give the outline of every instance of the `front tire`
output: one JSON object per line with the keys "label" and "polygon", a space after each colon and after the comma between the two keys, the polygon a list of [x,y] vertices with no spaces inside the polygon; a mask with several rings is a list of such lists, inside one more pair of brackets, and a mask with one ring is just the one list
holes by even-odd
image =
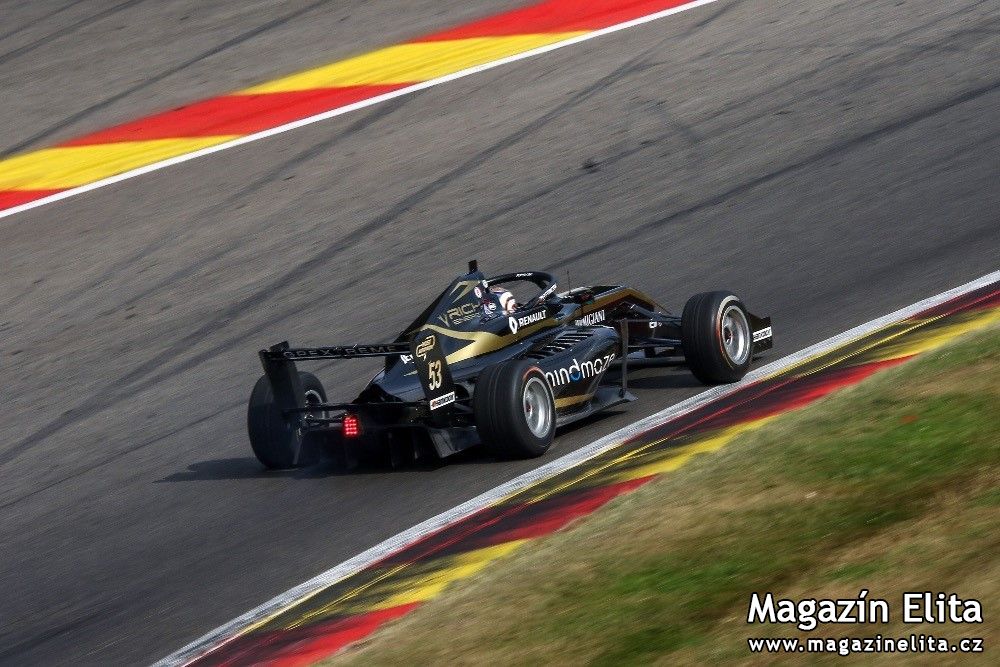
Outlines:
{"label": "front tire", "polygon": [[715,291],[693,295],[687,302],[681,315],[682,347],[688,366],[696,378],[707,384],[731,383],[742,379],[749,370],[752,354],[752,334],[746,309],[738,297],[727,291]]}
{"label": "front tire", "polygon": [[500,459],[539,457],[545,453],[553,441],[555,430],[555,403],[552,389],[541,369],[527,360],[515,360],[484,369],[477,380],[473,396],[473,409],[476,426],[482,443]]}
{"label": "front tire", "polygon": [[[268,469],[286,469],[308,464],[312,462],[310,457],[304,456],[303,435],[298,427],[285,418],[281,411],[275,403],[271,385],[266,375],[260,377],[253,388],[248,406],[247,423],[251,447],[257,459]],[[311,373],[299,371],[299,375],[305,396],[306,405],[326,402],[326,393],[322,384],[316,376]]]}

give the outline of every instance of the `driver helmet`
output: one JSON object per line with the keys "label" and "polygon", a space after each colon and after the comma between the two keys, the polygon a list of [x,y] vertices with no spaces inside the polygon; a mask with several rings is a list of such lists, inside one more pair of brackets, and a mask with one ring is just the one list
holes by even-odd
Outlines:
{"label": "driver helmet", "polygon": [[499,305],[502,312],[509,314],[514,312],[518,305],[512,293],[501,286],[491,286],[488,290],[489,294],[494,298]]}

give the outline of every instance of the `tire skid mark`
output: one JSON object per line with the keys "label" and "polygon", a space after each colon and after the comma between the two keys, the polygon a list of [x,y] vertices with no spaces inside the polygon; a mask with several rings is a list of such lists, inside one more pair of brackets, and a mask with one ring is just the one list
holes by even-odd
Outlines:
{"label": "tire skid mark", "polygon": [[[30,43],[0,54],[0,64],[29,53],[39,47],[113,15],[128,8],[142,3],[147,0],[125,0],[125,1],[90,16],[86,17],[35,40]],[[76,4],[75,2],[58,10],[51,12],[39,20],[45,20]],[[25,26],[4,35],[1,39],[6,38],[29,26]]]}
{"label": "tire skid mark", "polygon": [[[730,199],[747,193],[761,186],[779,180],[783,177],[839,154],[853,150],[869,142],[908,128],[952,108],[988,95],[1000,90],[1000,80],[964,92],[949,99],[930,106],[889,123],[842,141],[836,142],[797,161],[740,183],[714,196],[702,200],[666,216],[655,219],[632,229],[626,234],[604,240],[600,246],[592,247],[569,256],[553,264],[552,268],[562,268],[603,251],[610,247],[635,240],[665,226],[724,203]],[[659,210],[660,206],[654,206],[651,211]]]}
{"label": "tire skid mark", "polygon": [[87,1],[88,0],[74,0],[56,9],[50,11],[42,16],[36,18],[23,25],[12,29],[7,32],[0,35],[0,41],[10,38],[38,24],[46,21],[54,17],[75,6]]}
{"label": "tire skid mark", "polygon": [[[188,222],[201,221],[227,211],[246,197],[273,182],[281,175],[331,150],[348,137],[369,128],[390,116],[420,94],[396,99],[374,108],[344,130],[323,141],[308,147],[268,170],[265,174],[228,195],[223,199],[191,214],[187,218]],[[154,253],[176,243],[176,230],[168,230],[137,251],[67,297],[70,302],[89,296],[94,297],[93,291],[135,266]],[[102,315],[138,302],[159,290],[191,275],[228,255],[245,244],[242,238],[221,249],[209,257],[180,268],[167,277],[101,313]]]}

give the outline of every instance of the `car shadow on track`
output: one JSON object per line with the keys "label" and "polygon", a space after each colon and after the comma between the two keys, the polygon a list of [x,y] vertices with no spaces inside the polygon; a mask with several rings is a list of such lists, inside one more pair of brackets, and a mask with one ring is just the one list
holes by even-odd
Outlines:
{"label": "car shadow on track", "polygon": [[314,468],[319,468],[323,466],[313,466],[309,468],[282,470],[267,470],[253,456],[217,459],[213,459],[192,463],[188,467],[186,471],[174,473],[156,481],[156,483],[248,479],[315,477],[315,473],[309,472]]}
{"label": "car shadow on track", "polygon": [[[253,456],[212,459],[191,463],[186,470],[177,472],[160,479],[156,483],[261,479],[313,479],[342,476],[383,475],[389,473],[433,472],[446,466],[479,465],[496,462],[495,457],[478,446],[444,459],[429,458],[395,468],[387,464],[383,465],[362,463],[350,469],[343,469],[330,460],[300,468],[284,470],[266,470]],[[634,375],[630,374],[629,388],[637,391],[683,389],[703,386],[686,371],[663,373],[662,369],[649,370],[640,367]],[[560,438],[576,431],[590,427],[604,420],[628,412],[626,405],[592,414],[581,420],[559,428],[556,437]],[[610,375],[608,380],[617,381],[617,377]]]}
{"label": "car shadow on track", "polygon": [[267,470],[253,456],[206,460],[189,464],[187,470],[174,473],[156,481],[156,483],[264,479],[314,479],[343,476],[382,475],[396,473],[432,472],[446,466],[489,463],[495,459],[487,453],[474,448],[442,460],[426,460],[395,468],[388,465],[362,463],[350,469],[343,469],[330,460],[303,467],[284,470]]}
{"label": "car shadow on track", "polygon": [[[651,390],[673,390],[694,388],[705,386],[686,369],[670,365],[658,364],[654,361],[639,360],[630,362],[630,369],[628,383],[629,389]],[[619,372],[608,373],[608,382],[619,383],[621,376]]]}

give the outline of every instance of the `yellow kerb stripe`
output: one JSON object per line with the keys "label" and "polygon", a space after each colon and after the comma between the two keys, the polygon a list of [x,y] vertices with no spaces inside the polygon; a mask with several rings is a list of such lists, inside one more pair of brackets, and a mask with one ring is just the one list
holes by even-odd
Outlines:
{"label": "yellow kerb stripe", "polygon": [[0,190],[41,190],[69,188],[89,183],[176,156],[185,154],[230,140],[235,136],[211,136],[194,138],[166,139],[79,146],[49,148],[0,161]]}
{"label": "yellow kerb stripe", "polygon": [[701,440],[663,452],[664,458],[633,469],[626,470],[615,476],[615,481],[627,481],[676,470],[688,463],[697,454],[713,452],[719,450],[740,434],[758,428],[779,415],[772,415],[727,428],[712,437]]}
{"label": "yellow kerb stripe", "polygon": [[306,90],[316,88],[413,83],[429,80],[571,38],[585,32],[569,32],[474,38],[400,44],[303,72],[243,90],[241,94],[255,94]]}
{"label": "yellow kerb stripe", "polygon": [[528,541],[521,539],[479,549],[456,556],[452,563],[415,579],[404,583],[404,590],[372,605],[370,611],[394,607],[415,602],[423,602],[435,597],[447,586],[453,582],[470,576],[480,571],[490,563],[500,557],[510,553]]}
{"label": "yellow kerb stripe", "polygon": [[1000,323],[1000,308],[990,308],[982,311],[959,315],[953,321],[941,326],[932,326],[914,333],[904,338],[899,342],[886,345],[877,349],[871,361],[886,361],[902,357],[920,354],[938,347],[956,337],[995,323]]}

